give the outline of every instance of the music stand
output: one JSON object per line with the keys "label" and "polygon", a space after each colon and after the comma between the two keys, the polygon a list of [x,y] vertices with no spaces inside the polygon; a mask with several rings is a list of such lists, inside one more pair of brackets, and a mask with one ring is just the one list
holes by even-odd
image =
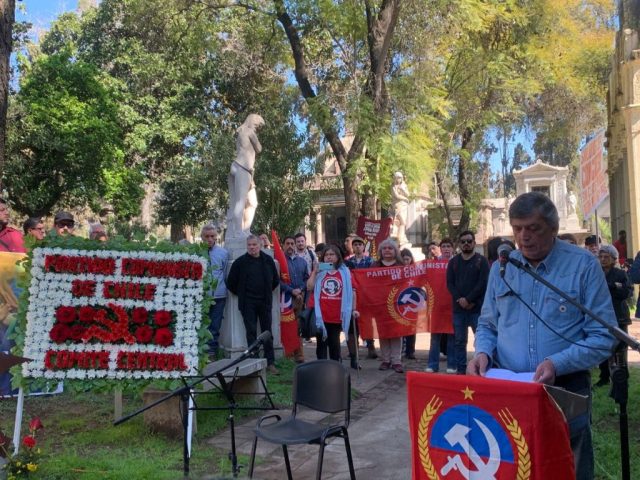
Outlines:
{"label": "music stand", "polygon": [[[189,463],[190,457],[189,446],[188,421],[189,411],[194,411],[199,409],[188,405],[191,399],[196,406],[195,395],[208,393],[194,391],[194,387],[206,381],[214,385],[216,384],[210,380],[215,376],[221,384],[227,384],[223,373],[251,356],[252,350],[260,345],[252,345],[248,350],[228,364],[209,374],[204,376],[194,376],[182,378],[184,385],[152,403],[137,410],[130,414],[115,421],[112,425],[117,426],[146,411],[174,397],[179,396],[181,400],[181,412],[183,431],[183,472],[185,476],[189,476]],[[270,403],[271,408],[265,407],[260,408],[252,407],[238,407],[233,398],[233,392],[230,390],[227,394],[227,398],[234,400],[226,407],[204,407],[204,409],[230,409],[231,423],[233,420],[233,411],[241,409],[265,410],[270,409],[276,409],[267,390],[263,380],[261,379],[265,392],[258,395],[266,395]],[[232,452],[235,457],[235,433],[232,428]],[[236,470],[239,470],[236,457],[234,469],[234,477],[237,476]],[[188,378],[194,379],[191,383],[186,382]],[[233,375],[237,375],[238,367]],[[232,389],[234,382],[231,382]]]}
{"label": "music stand", "polygon": [[[211,376],[206,376],[205,381],[209,383],[213,390],[194,392],[197,395],[213,395],[220,394],[224,396],[228,402],[226,406],[198,406],[194,395],[194,402],[195,406],[191,410],[198,411],[217,411],[228,410],[227,421],[230,429],[231,443],[231,450],[228,455],[232,465],[232,472],[234,479],[239,475],[241,467],[238,465],[235,434],[235,410],[275,410],[275,405],[262,376],[258,372],[245,376],[241,378],[258,378],[262,388],[262,392],[239,392],[235,391],[236,382],[239,378],[238,375],[239,368],[237,366],[232,375],[224,375],[225,371],[229,372],[229,367],[224,367],[214,374],[218,382],[213,382]],[[259,406],[255,405],[247,406],[239,405],[236,400],[235,395],[262,396],[268,403],[264,406]]]}

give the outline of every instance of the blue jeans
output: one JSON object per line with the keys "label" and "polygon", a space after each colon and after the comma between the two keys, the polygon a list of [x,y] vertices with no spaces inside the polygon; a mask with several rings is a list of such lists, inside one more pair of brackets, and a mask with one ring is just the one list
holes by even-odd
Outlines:
{"label": "blue jeans", "polygon": [[436,373],[439,369],[440,344],[442,337],[446,337],[447,345],[447,369],[456,369],[456,358],[454,353],[455,347],[455,338],[453,334],[431,333],[428,361],[428,367],[431,368]]}
{"label": "blue jeans", "polygon": [[213,337],[209,342],[209,353],[216,354],[219,347],[219,342],[220,330],[222,323],[226,301],[226,298],[216,298],[213,305],[210,306],[208,314],[211,322],[208,328]]}
{"label": "blue jeans", "polygon": [[455,343],[454,347],[455,353],[455,360],[457,373],[462,374],[466,374],[467,358],[468,329],[470,326],[475,335],[478,320],[480,313],[460,312],[454,312],[453,315],[454,331]]}

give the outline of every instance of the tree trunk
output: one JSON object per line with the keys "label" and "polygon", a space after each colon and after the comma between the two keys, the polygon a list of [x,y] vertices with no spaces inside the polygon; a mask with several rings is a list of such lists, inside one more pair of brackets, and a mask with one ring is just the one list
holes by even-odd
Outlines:
{"label": "tree trunk", "polygon": [[[365,92],[371,98],[377,118],[383,118],[388,109],[388,96],[385,85],[384,78],[389,49],[397,21],[401,0],[383,0],[375,17],[369,0],[365,1],[367,21],[370,69]],[[341,169],[347,218],[347,227],[349,232],[355,231],[360,210],[360,199],[358,193],[358,180],[349,170],[349,166],[362,155],[365,149],[366,140],[356,127],[351,149],[347,152],[338,135],[338,118],[327,109],[322,117],[331,119],[318,125],[322,131]],[[284,0],[274,0],[278,22],[282,25],[290,45],[295,65],[294,74],[301,92],[306,101],[311,104],[316,98],[316,94],[311,86],[302,43],[299,33],[287,11]],[[319,104],[314,108],[322,108]],[[375,197],[371,204],[375,205]]]}
{"label": "tree trunk", "polygon": [[157,192],[157,185],[150,183],[145,183],[143,187],[145,192],[144,196],[141,203],[141,214],[140,218],[141,222],[146,228],[150,230],[153,224],[153,213],[155,209],[155,205],[154,205]]}
{"label": "tree trunk", "polygon": [[458,235],[469,228],[470,221],[471,207],[469,203],[470,193],[467,176],[466,165],[468,161],[466,153],[470,153],[469,148],[472,137],[474,132],[472,128],[466,127],[462,135],[461,148],[462,153],[459,155],[458,168],[458,186],[459,194],[462,205],[462,212],[456,233]]}
{"label": "tree trunk", "polygon": [[15,0],[0,0],[0,12],[1,16],[0,21],[0,192],[3,188],[2,181],[4,171],[5,159],[6,125],[10,74],[10,57],[12,49],[12,37],[13,25],[15,21]]}

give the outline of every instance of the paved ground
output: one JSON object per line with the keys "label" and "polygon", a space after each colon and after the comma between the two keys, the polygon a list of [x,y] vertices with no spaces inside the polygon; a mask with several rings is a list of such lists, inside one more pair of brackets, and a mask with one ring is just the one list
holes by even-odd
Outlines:
{"label": "paved ground", "polygon": [[[411,458],[407,411],[405,375],[389,371],[378,371],[379,360],[361,359],[363,369],[358,372],[352,371],[352,385],[360,394],[352,402],[352,418],[349,431],[357,478],[396,479],[411,479]],[[264,480],[279,480],[287,477],[281,448],[259,441],[254,478]],[[289,450],[294,479],[314,479],[317,464],[318,446],[291,446]],[[325,450],[323,478],[327,480],[340,480],[349,478],[345,449],[341,440],[336,439]],[[257,419],[253,418],[242,423],[236,427],[238,454],[251,455],[252,430]],[[426,366],[429,334],[419,334],[417,341],[416,360],[405,361],[405,370],[423,371]],[[228,430],[206,441],[224,452],[230,450],[230,439]],[[315,344],[305,344],[306,359],[315,359]],[[636,338],[640,338],[640,322],[635,321],[629,331]],[[640,354],[634,352],[629,354],[629,363],[638,366],[640,362]],[[361,356],[366,355],[366,348],[360,348]],[[469,339],[469,350],[472,350],[473,338]],[[442,361],[440,371],[445,371],[446,365]],[[347,357],[346,348],[343,348],[343,357]],[[242,471],[246,476],[246,468]]]}

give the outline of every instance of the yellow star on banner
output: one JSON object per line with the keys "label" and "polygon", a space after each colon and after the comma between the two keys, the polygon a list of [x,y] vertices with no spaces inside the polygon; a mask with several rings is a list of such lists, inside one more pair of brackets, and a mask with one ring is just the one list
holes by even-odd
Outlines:
{"label": "yellow star on banner", "polygon": [[464,394],[464,400],[468,399],[473,400],[473,394],[476,393],[467,386],[464,390],[460,391]]}

